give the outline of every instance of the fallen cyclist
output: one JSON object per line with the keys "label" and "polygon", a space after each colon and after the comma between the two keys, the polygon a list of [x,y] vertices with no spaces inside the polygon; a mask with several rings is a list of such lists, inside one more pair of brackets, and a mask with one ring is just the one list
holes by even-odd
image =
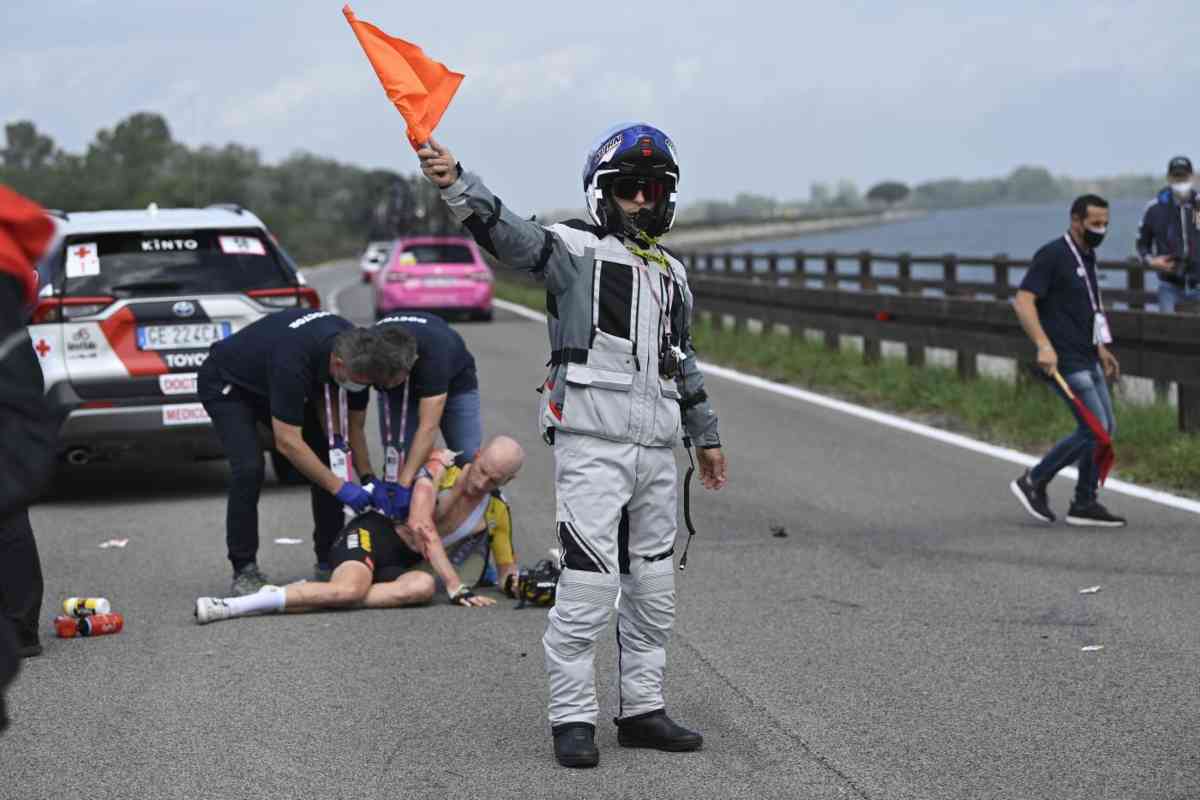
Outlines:
{"label": "fallen cyclist", "polygon": [[[196,599],[195,616],[199,624],[254,614],[352,607],[391,608],[428,603],[435,594],[437,578],[443,583],[451,603],[471,607],[494,606],[494,599],[475,594],[460,578],[454,564],[481,549],[496,560],[497,582],[509,596],[516,596],[518,574],[511,533],[511,517],[507,503],[499,491],[522,467],[525,452],[512,437],[497,436],[484,445],[473,462],[456,461],[453,451],[436,450],[416,476],[406,522],[395,521],[374,510],[351,519],[337,537],[331,551],[332,576],[329,582],[301,582],[282,586],[266,586],[256,594],[229,598],[201,597]],[[434,574],[418,568],[424,561]]]}

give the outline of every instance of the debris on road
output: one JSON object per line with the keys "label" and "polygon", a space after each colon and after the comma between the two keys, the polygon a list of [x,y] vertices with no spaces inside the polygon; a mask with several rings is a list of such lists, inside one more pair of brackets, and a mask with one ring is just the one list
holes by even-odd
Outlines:
{"label": "debris on road", "polygon": [[280,544],[285,544],[289,545],[302,543],[302,539],[285,537],[275,538],[275,543]]}
{"label": "debris on road", "polygon": [[1086,587],[1079,590],[1078,594],[1095,594],[1100,592],[1102,587],[1099,585],[1093,585],[1095,586]]}
{"label": "debris on road", "polygon": [[125,548],[129,541],[128,537],[123,539],[113,539],[107,540],[99,544],[100,549],[117,548]]}
{"label": "debris on road", "polygon": [[771,525],[770,529],[772,536],[776,538],[787,538],[789,535],[784,526],[780,525]]}
{"label": "debris on road", "polygon": [[1081,650],[1083,652],[1090,652],[1099,651],[1104,649],[1104,645],[1088,645],[1082,647]]}

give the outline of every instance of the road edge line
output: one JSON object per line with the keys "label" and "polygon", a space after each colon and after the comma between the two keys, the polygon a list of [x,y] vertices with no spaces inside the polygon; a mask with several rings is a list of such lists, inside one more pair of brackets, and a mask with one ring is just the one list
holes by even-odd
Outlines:
{"label": "road edge line", "polygon": [[[738,371],[733,369],[701,361],[698,366],[706,373],[750,387],[763,390],[853,416],[1021,466],[1031,467],[1041,459],[1018,451],[984,442],[887,413]],[[1114,479],[1106,482],[1104,489],[1200,515],[1200,502],[1166,492],[1121,480]],[[546,315],[498,298],[493,301],[496,306],[533,321],[546,322]],[[1071,479],[1077,479],[1077,470],[1072,467],[1063,470],[1060,474]]]}

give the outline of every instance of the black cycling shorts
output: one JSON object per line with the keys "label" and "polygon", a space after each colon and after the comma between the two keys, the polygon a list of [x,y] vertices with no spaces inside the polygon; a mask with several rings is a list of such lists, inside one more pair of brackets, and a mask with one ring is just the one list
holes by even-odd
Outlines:
{"label": "black cycling shorts", "polygon": [[392,581],[422,561],[422,556],[408,548],[395,532],[392,521],[376,511],[369,511],[352,518],[340,531],[330,550],[330,564],[333,569],[348,561],[357,561],[364,564],[373,571],[373,583]]}

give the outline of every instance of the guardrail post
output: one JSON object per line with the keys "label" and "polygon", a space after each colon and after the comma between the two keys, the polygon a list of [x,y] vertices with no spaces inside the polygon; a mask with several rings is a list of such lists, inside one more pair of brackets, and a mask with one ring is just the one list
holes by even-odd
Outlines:
{"label": "guardrail post", "polygon": [[996,286],[995,299],[999,301],[1004,301],[1008,299],[1010,289],[1009,272],[1009,259],[1007,254],[1002,253],[995,255],[993,264],[994,282]]}
{"label": "guardrail post", "polygon": [[825,288],[830,289],[836,289],[838,285],[837,274],[837,256],[835,252],[830,251],[825,254]]}
{"label": "guardrail post", "polygon": [[911,254],[907,252],[903,252],[899,254],[897,263],[898,271],[898,291],[902,294],[908,294],[912,293]]}
{"label": "guardrail post", "polygon": [[839,333],[835,330],[827,329],[823,331],[825,347],[829,350],[836,352],[840,350],[840,338]]}
{"label": "guardrail post", "polygon": [[948,297],[957,297],[959,292],[957,271],[958,265],[958,257],[954,254],[945,254],[942,261],[943,271],[944,294]]}
{"label": "guardrail post", "polygon": [[[1139,266],[1138,268],[1132,268],[1127,271],[1127,287],[1132,292],[1136,291],[1141,292],[1145,291],[1145,269]],[[1144,310],[1146,304],[1139,300],[1131,300],[1128,307],[1132,310]]]}
{"label": "guardrail post", "polygon": [[1179,430],[1188,433],[1200,432],[1200,383],[1187,383],[1179,382],[1178,387],[1178,416]]}
{"label": "guardrail post", "polygon": [[859,255],[859,284],[861,291],[868,292],[877,290],[872,277],[872,254],[868,251],[862,251]]}
{"label": "guardrail post", "polygon": [[[872,256],[871,251],[860,251],[858,260],[859,264],[859,284],[862,292],[875,292],[878,288],[873,279],[872,270]],[[870,364],[879,362],[881,358],[881,342],[879,338],[867,335],[863,335],[863,356],[864,362]]]}

